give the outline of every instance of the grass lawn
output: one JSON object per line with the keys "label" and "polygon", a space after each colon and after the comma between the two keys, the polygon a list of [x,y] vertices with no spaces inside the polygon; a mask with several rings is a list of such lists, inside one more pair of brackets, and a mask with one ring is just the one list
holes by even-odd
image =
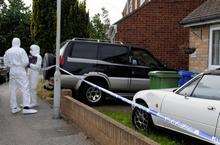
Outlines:
{"label": "grass lawn", "polygon": [[[209,145],[208,143],[198,140],[194,138],[189,137],[175,132],[160,128],[153,128],[151,131],[147,132],[139,132],[146,136],[162,145]],[[120,110],[121,111],[116,111],[105,109],[107,108],[103,109],[101,106],[101,108],[97,108],[97,110],[106,115],[121,123],[130,128],[133,128],[131,120],[131,111],[127,112]],[[114,107],[113,105],[112,107]]]}

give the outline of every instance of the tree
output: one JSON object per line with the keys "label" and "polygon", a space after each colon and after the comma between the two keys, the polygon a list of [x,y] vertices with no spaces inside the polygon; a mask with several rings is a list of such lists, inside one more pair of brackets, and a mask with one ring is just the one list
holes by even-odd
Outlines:
{"label": "tree", "polygon": [[62,7],[62,18],[64,18],[61,23],[62,27],[62,31],[61,40],[64,41],[68,39],[71,39],[75,37],[80,37],[84,38],[89,37],[88,27],[89,23],[89,15],[86,11],[86,3],[85,1],[81,2],[79,2],[76,0],[63,0]]}
{"label": "tree", "polygon": [[110,26],[110,21],[108,11],[104,8],[102,8],[102,14],[97,13],[97,15],[96,13],[94,17],[93,15],[91,22],[90,23],[90,38],[97,39],[106,40],[108,39],[107,34],[107,32]]}
{"label": "tree", "polygon": [[100,39],[102,40],[106,39],[105,31],[105,27],[101,20],[99,12],[97,15],[96,13],[94,17],[93,15],[90,26],[90,38],[96,39]]}
{"label": "tree", "polygon": [[56,32],[56,0],[33,0],[33,12],[31,22],[31,32],[32,40],[41,47],[41,53],[49,52],[53,52],[54,48],[55,48]]}
{"label": "tree", "polygon": [[[32,38],[35,42],[39,44],[42,49],[42,53],[48,52],[52,52],[55,50],[56,26],[56,0],[33,0],[33,9],[32,26],[31,30],[32,34]],[[86,2],[84,1],[80,3],[76,0],[62,0],[62,5],[61,3],[62,8],[61,13],[61,41],[65,41],[65,40],[74,38],[75,37],[88,37],[89,35],[88,30],[89,16],[87,12],[86,11]]]}
{"label": "tree", "polygon": [[109,13],[104,6],[102,9],[102,17],[106,31],[109,29],[110,25]]}
{"label": "tree", "polygon": [[4,55],[5,50],[6,50],[11,47],[11,41],[13,38],[14,37],[19,37],[21,40],[22,47],[26,48],[27,50],[29,47],[31,42],[30,31],[30,21],[31,13],[29,9],[29,7],[25,7],[25,5],[23,1],[21,0],[8,0],[9,4],[8,6],[3,2],[1,3],[0,16],[0,31],[0,45],[1,49],[0,54],[1,56]]}

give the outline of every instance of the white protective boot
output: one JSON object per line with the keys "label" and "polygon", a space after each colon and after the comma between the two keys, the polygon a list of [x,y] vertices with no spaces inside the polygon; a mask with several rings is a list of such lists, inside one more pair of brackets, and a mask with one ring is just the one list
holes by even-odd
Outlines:
{"label": "white protective boot", "polygon": [[22,113],[25,114],[34,114],[38,112],[38,111],[34,109],[30,109],[29,107],[24,107]]}
{"label": "white protective boot", "polygon": [[18,108],[14,108],[11,110],[12,114],[15,114],[21,111],[21,108],[17,107]]}

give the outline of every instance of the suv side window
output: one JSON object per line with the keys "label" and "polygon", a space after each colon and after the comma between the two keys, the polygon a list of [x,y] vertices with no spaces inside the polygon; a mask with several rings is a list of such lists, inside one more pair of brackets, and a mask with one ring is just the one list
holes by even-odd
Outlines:
{"label": "suv side window", "polygon": [[150,67],[159,67],[160,65],[160,64],[150,53],[146,51],[141,49],[135,48],[136,49],[132,49],[133,60],[136,60],[137,61],[137,65],[145,66]]}
{"label": "suv side window", "polygon": [[72,49],[71,53],[71,57],[76,58],[94,59],[97,59],[97,44],[89,43],[85,42],[81,43],[82,42],[78,42],[74,43],[71,47]]}
{"label": "suv side window", "polygon": [[100,54],[100,58],[101,60],[113,63],[124,64],[128,64],[129,62],[128,56],[128,52],[129,52],[127,47],[123,46],[112,45],[102,44],[99,47]]}
{"label": "suv side window", "polygon": [[220,100],[220,86],[219,84],[220,80],[220,76],[214,75],[204,75],[200,82],[198,84],[196,88],[193,93],[192,97],[207,99],[216,100]]}

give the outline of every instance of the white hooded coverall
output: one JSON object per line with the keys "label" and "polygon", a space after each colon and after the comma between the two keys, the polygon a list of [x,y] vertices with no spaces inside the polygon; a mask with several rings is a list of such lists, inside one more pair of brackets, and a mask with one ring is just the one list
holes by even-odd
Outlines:
{"label": "white hooded coverall", "polygon": [[20,39],[18,38],[14,38],[12,42],[12,47],[5,52],[4,59],[4,65],[10,68],[10,74],[9,72],[10,79],[9,83],[10,93],[10,105],[11,109],[18,108],[17,101],[16,92],[18,88],[21,92],[23,96],[23,106],[28,107],[29,107],[30,103],[30,102],[29,83],[27,73],[25,68],[26,68],[29,63],[28,57],[27,54],[24,49],[20,47]]}
{"label": "white hooded coverall", "polygon": [[30,88],[31,102],[31,106],[37,106],[38,102],[37,104],[37,92],[36,92],[39,76],[39,72],[41,68],[42,61],[42,57],[40,55],[40,47],[37,45],[31,45],[30,50],[30,54],[33,56],[37,58],[37,60],[35,64],[31,63],[30,66],[29,70],[28,68],[29,76]]}

